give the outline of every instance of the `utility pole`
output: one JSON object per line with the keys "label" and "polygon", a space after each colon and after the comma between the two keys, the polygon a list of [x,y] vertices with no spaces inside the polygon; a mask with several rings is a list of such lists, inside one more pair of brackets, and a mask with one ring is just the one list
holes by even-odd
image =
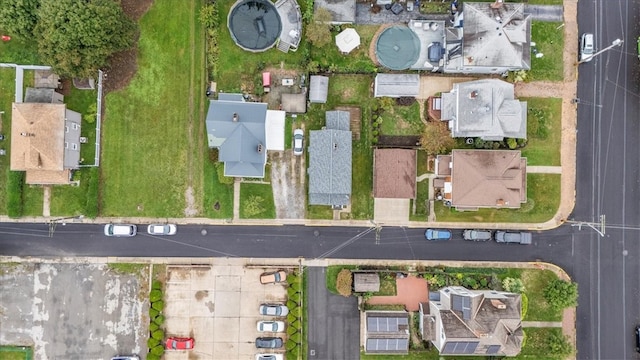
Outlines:
{"label": "utility pole", "polygon": [[66,217],[55,219],[50,220],[48,221],[49,229],[49,237],[53,237],[54,232],[56,227],[59,222],[62,222],[63,226],[67,224],[66,223],[61,221],[72,219],[80,219],[84,218],[84,215],[78,215],[76,216]]}
{"label": "utility pole", "polygon": [[600,215],[600,222],[589,222],[570,220],[565,221],[571,224],[572,228],[573,227],[577,226],[580,231],[583,225],[588,227],[592,229],[598,233],[601,237],[605,237],[606,227],[606,215]]}
{"label": "utility pole", "polygon": [[623,44],[624,40],[620,39],[615,39],[610,45],[599,51],[593,54],[593,55],[578,62],[578,65],[587,61],[591,60],[598,55],[602,54],[604,52],[609,50],[613,48],[613,47],[620,46]]}

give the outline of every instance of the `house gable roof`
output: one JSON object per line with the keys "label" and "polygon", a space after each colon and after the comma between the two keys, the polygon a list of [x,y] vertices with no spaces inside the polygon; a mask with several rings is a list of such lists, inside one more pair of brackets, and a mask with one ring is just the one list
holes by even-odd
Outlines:
{"label": "house gable roof", "polygon": [[62,104],[24,103],[13,103],[12,108],[11,165],[11,170],[17,170],[21,171],[30,170],[59,171],[64,170],[64,122],[66,106]]}
{"label": "house gable roof", "polygon": [[331,111],[326,113],[327,125],[325,129],[321,130],[310,131],[308,151],[309,155],[309,166],[307,171],[309,175],[309,204],[316,205],[347,206],[350,202],[352,174],[351,164],[352,160],[352,134],[349,130],[349,113],[344,111]]}
{"label": "house gable roof", "polygon": [[491,3],[481,3],[465,2],[463,9],[464,16],[463,37],[463,66],[501,67],[518,68],[527,70],[531,69],[530,60],[531,15],[524,13],[525,3],[501,3],[499,7]]}
{"label": "house gable roof", "polygon": [[522,158],[520,151],[504,150],[453,150],[451,156],[452,161],[451,182],[451,202],[453,206],[460,208],[494,207],[519,208],[521,203],[526,202],[526,158]]}
{"label": "house gable roof", "polygon": [[225,176],[264,178],[265,170],[267,146],[266,141],[266,128],[267,104],[245,102],[237,97],[230,96],[226,98],[234,100],[211,100],[206,122],[209,147],[219,148],[219,160],[225,163]]}
{"label": "house gable roof", "polygon": [[398,198],[413,199],[416,195],[416,157],[417,159],[416,150],[400,149],[374,149],[374,198]]}
{"label": "house gable roof", "polygon": [[452,137],[480,137],[485,140],[492,140],[501,141],[504,137],[515,138],[526,138],[527,124],[527,103],[515,99],[514,85],[497,79],[483,79],[455,84],[451,92],[442,94],[442,103],[441,120],[449,120],[449,127],[451,131]]}

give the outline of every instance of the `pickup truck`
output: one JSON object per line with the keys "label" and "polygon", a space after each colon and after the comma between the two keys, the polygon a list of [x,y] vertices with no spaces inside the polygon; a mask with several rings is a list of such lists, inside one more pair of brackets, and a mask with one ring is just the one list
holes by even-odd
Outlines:
{"label": "pickup truck", "polygon": [[523,244],[527,245],[532,243],[532,237],[531,233],[525,232],[500,231],[499,231],[495,232],[495,238],[496,242],[501,243],[514,243]]}

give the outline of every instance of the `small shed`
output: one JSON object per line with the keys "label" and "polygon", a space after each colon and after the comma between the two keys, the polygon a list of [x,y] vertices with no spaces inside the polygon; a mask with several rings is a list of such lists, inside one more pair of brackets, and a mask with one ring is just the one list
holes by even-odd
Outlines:
{"label": "small shed", "polygon": [[353,274],[354,278],[353,282],[354,286],[354,292],[378,292],[380,289],[380,279],[378,273],[368,273],[357,272]]}
{"label": "small shed", "polygon": [[310,77],[309,96],[309,101],[312,103],[326,103],[328,95],[328,86],[329,78],[325,76],[317,76],[315,75]]}

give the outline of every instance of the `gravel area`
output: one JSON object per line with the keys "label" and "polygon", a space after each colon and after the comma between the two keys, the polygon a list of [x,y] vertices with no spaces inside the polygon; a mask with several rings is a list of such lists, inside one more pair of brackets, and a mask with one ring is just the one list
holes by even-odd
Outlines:
{"label": "gravel area", "polygon": [[269,153],[269,160],[271,164],[271,183],[272,185],[277,219],[304,219],[306,199],[305,192],[305,156],[294,156],[292,150],[289,149],[284,151]]}

